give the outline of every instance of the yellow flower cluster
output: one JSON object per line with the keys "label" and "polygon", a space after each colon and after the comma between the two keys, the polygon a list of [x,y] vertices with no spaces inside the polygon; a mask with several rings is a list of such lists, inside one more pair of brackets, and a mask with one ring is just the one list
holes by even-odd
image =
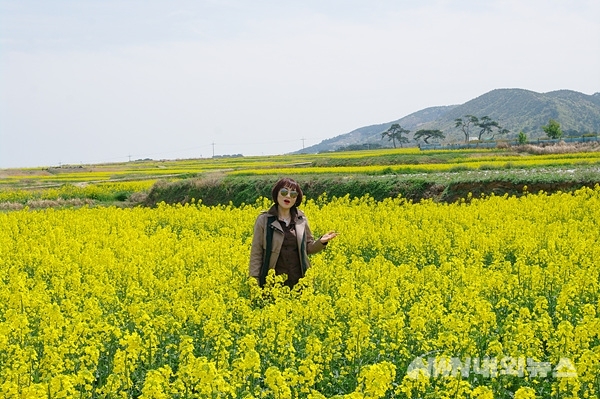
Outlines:
{"label": "yellow flower cluster", "polygon": [[23,189],[10,189],[0,191],[0,202],[16,202],[25,203],[30,200],[34,200],[38,199],[47,200],[80,198],[101,199],[105,199],[121,192],[127,192],[129,193],[149,190],[156,180],[142,180],[140,181],[114,182],[107,182],[81,185],[65,184],[61,185],[60,187]]}
{"label": "yellow flower cluster", "polygon": [[282,285],[282,276],[269,275],[264,290],[246,276],[252,231],[257,214],[270,205],[266,199],[245,207],[192,205],[121,209],[116,207],[0,212],[0,392],[2,398],[352,398],[534,398],[538,397],[591,398],[600,396],[600,234],[600,187],[570,193],[534,194],[517,197],[470,198],[457,204],[439,204],[429,201],[414,204],[399,198],[377,202],[370,198],[319,198],[302,205],[316,236],[334,228],[341,233],[325,250],[311,257],[313,267],[293,291]]}
{"label": "yellow flower cluster", "polygon": [[257,168],[253,166],[247,168],[228,172],[233,175],[251,175],[272,174],[275,167],[278,174],[284,175],[289,174],[325,174],[329,173],[350,174],[370,174],[374,175],[388,173],[416,173],[443,172],[459,170],[498,169],[521,167],[529,168],[536,167],[580,165],[595,165],[600,164],[600,155],[596,153],[579,153],[577,154],[566,154],[529,157],[511,156],[492,156],[470,157],[459,156],[444,163],[434,163],[400,164],[390,165],[382,164],[359,166],[318,166],[307,168],[283,167],[275,165],[268,167]]}

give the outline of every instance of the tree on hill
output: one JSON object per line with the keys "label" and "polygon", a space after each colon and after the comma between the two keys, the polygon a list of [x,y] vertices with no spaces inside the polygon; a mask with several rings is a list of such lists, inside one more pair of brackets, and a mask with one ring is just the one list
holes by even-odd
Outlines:
{"label": "tree on hill", "polygon": [[410,131],[403,128],[398,124],[392,124],[390,128],[384,132],[381,133],[382,139],[386,137],[390,140],[392,140],[394,148],[396,148],[396,139],[402,145],[402,143],[408,143],[408,138],[401,135],[410,133]]}
{"label": "tree on hill", "polygon": [[556,120],[552,119],[550,119],[548,125],[544,126],[542,126],[542,130],[546,133],[549,138],[554,139],[559,139],[563,136],[563,132],[560,125]]}
{"label": "tree on hill", "polygon": [[498,133],[502,135],[503,134],[507,134],[511,131],[510,130],[505,128],[501,128],[499,127]]}
{"label": "tree on hill", "polygon": [[455,127],[460,128],[465,136],[465,142],[468,143],[470,136],[470,131],[471,127],[476,125],[480,121],[476,116],[470,115],[465,115],[464,117],[455,119]]}
{"label": "tree on hill", "polygon": [[[487,116],[483,116],[476,125],[480,128],[479,136],[478,134],[478,139],[481,140],[483,135],[491,133],[494,128],[496,128],[498,134],[503,135],[509,133],[509,130],[501,127],[498,122],[493,120]],[[490,138],[494,140],[495,134]]]}
{"label": "tree on hill", "polygon": [[465,115],[464,117],[455,119],[455,127],[460,128],[465,136],[465,142],[468,143],[471,137],[471,128],[478,128],[477,140],[481,141],[484,135],[492,133],[493,129],[497,129],[499,134],[505,134],[509,132],[509,130],[502,128],[497,121],[495,121],[488,116],[484,116],[480,118],[473,115]]}
{"label": "tree on hill", "polygon": [[476,124],[477,126],[480,130],[478,136],[478,140],[481,141],[483,135],[491,133],[493,128],[496,128],[501,129],[498,123],[487,116],[483,116]]}
{"label": "tree on hill", "polygon": [[414,134],[414,140],[423,139],[425,143],[429,144],[428,140],[431,139],[442,139],[446,138],[442,131],[435,129],[436,130],[421,129]]}

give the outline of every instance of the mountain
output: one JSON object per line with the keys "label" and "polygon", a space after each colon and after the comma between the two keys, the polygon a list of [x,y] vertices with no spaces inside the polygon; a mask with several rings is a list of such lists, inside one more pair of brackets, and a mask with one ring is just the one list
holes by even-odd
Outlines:
{"label": "mountain", "polygon": [[[445,143],[464,142],[464,135],[455,125],[455,120],[469,114],[479,117],[488,116],[510,131],[504,138],[514,138],[522,131],[531,139],[545,136],[542,128],[551,119],[558,121],[566,135],[579,135],[593,132],[600,133],[600,93],[589,95],[569,90],[562,90],[545,93],[539,93],[522,89],[496,89],[460,105],[440,106],[427,108],[391,122],[363,127],[321,142],[297,152],[312,153],[333,151],[354,146],[392,146],[391,141],[381,139],[381,133],[388,129],[392,124],[397,123],[411,132],[407,135],[411,141],[410,145],[417,145],[411,136],[420,129],[439,129],[445,134]],[[476,135],[474,130],[472,135]]]}
{"label": "mountain", "polygon": [[418,111],[400,119],[386,123],[362,127],[347,133],[325,140],[318,144],[306,148],[296,153],[312,153],[334,151],[344,147],[348,147],[354,145],[367,145],[369,144],[381,146],[382,144],[387,146],[387,143],[382,142],[381,137],[381,133],[389,128],[392,124],[397,123],[406,129],[413,131],[420,129],[420,126],[426,123],[432,123],[440,118],[449,111],[453,109],[457,105],[443,106],[431,107]]}

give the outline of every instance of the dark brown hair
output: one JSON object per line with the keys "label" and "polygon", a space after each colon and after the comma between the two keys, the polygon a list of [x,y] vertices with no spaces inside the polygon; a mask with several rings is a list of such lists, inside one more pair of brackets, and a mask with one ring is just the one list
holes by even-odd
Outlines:
{"label": "dark brown hair", "polygon": [[298,195],[295,202],[294,207],[298,207],[302,203],[303,195],[302,191],[298,183],[294,180],[290,178],[281,178],[275,185],[272,190],[272,198],[275,204],[278,204],[277,198],[280,190],[285,187],[289,188],[296,191]]}

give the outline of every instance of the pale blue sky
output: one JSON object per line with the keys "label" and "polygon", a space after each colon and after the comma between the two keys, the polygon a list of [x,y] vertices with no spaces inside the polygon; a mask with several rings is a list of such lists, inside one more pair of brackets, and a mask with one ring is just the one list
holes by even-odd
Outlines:
{"label": "pale blue sky", "polygon": [[459,104],[497,88],[521,88],[541,92],[569,89],[589,94],[600,91],[600,3],[596,0],[419,1],[383,0],[281,1],[202,0],[190,1],[70,0],[0,0],[0,168],[123,161],[140,158],[169,159],[213,156],[225,154],[264,155],[291,152],[363,126],[388,122],[430,106]]}

